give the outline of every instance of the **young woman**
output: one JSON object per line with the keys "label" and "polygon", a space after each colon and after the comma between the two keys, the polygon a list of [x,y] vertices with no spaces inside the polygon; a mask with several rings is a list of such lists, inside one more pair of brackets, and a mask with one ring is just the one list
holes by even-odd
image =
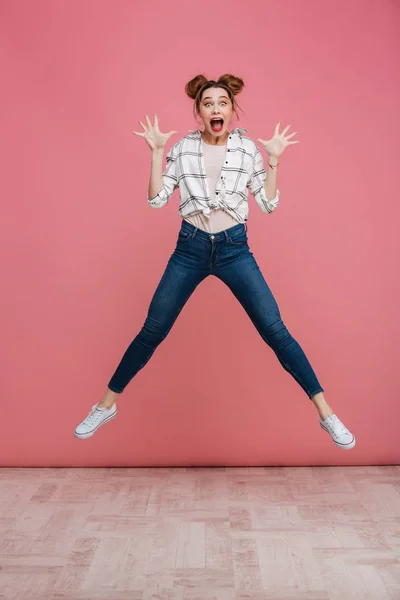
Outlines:
{"label": "young woman", "polygon": [[132,132],[144,138],[152,152],[152,158],[148,204],[154,208],[161,208],[169,201],[175,188],[179,187],[181,197],[179,211],[182,221],[175,249],[170,258],[150,304],[147,317],[142,328],[127,349],[109,382],[106,393],[73,432],[78,439],[85,439],[93,435],[99,427],[117,415],[116,400],[139,370],[143,368],[168,334],[182,309],[197,286],[209,275],[215,275],[228,286],[246,311],[263,340],[273,350],[284,369],[294,378],[314,404],[319,414],[320,426],[328,433],[339,448],[350,449],[355,446],[355,438],[332,411],[325,399],[322,388],[303,350],[284,325],[275,299],[262,274],[248,245],[247,232],[248,206],[247,198],[249,188],[262,212],[271,214],[279,204],[279,191],[276,187],[278,164],[285,149],[299,141],[289,141],[297,132],[286,135],[290,124],[280,133],[278,124],[270,141],[258,138],[269,155],[267,172],[264,167],[263,159],[256,143],[243,133],[248,130],[241,128],[227,130],[235,110],[237,116],[237,104],[235,97],[245,85],[240,78],[227,74],[214,81],[200,75],[188,82],[185,89],[188,96],[193,99],[195,116],[200,118],[204,126],[203,130],[192,130],[177,142],[166,155],[167,165],[164,174],[162,168],[163,152],[167,141],[175,131],[160,133],[156,114],[153,126],[146,115],[147,125],[139,121],[145,132]]}

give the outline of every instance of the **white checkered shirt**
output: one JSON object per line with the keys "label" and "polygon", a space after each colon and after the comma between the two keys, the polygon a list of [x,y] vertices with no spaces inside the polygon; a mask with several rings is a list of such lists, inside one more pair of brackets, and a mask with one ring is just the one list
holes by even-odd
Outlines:
{"label": "white checkered shirt", "polygon": [[227,149],[225,159],[215,191],[215,198],[210,197],[201,143],[201,130],[188,130],[192,133],[185,136],[175,143],[166,155],[167,166],[163,174],[163,188],[153,197],[148,200],[149,205],[154,208],[161,208],[169,201],[175,188],[179,186],[180,196],[179,214],[184,218],[201,210],[208,217],[212,208],[221,208],[231,215],[240,223],[246,222],[248,218],[248,190],[249,188],[262,212],[271,213],[279,204],[279,189],[273,201],[267,199],[264,186],[266,175],[263,158],[257,144],[251,139],[241,133],[249,130],[242,128],[236,128],[231,131],[227,140]]}

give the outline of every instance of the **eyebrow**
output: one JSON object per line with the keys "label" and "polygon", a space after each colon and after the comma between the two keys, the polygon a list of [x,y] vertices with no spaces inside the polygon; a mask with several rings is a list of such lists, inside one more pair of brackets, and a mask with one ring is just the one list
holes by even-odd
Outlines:
{"label": "eyebrow", "polygon": [[[212,97],[207,97],[202,100],[204,101],[210,99],[212,99]],[[219,96],[219,98],[224,98],[228,99],[228,97],[226,96]]]}

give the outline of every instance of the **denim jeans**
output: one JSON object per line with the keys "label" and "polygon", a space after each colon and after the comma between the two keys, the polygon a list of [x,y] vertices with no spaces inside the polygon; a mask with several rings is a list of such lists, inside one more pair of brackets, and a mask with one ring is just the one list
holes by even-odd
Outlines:
{"label": "denim jeans", "polygon": [[238,224],[221,232],[210,234],[182,220],[175,249],[168,261],[165,271],[152,298],[144,324],[125,352],[108,385],[109,390],[121,393],[134,376],[145,366],[161,342],[165,339],[181,311],[195,289],[207,276],[214,275],[227,285],[244,308],[263,340],[273,350],[284,369],[293,377],[310,398],[323,390],[304,352],[298,343],[291,335],[282,321],[277,303],[258,266],[248,244],[247,225]]}

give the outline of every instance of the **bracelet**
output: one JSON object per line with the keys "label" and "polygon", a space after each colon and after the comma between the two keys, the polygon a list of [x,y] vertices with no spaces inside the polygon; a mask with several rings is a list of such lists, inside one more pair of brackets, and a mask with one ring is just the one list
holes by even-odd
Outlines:
{"label": "bracelet", "polygon": [[279,164],[279,160],[278,163],[275,165],[271,165],[268,161],[268,165],[272,168],[274,168],[278,166]]}

